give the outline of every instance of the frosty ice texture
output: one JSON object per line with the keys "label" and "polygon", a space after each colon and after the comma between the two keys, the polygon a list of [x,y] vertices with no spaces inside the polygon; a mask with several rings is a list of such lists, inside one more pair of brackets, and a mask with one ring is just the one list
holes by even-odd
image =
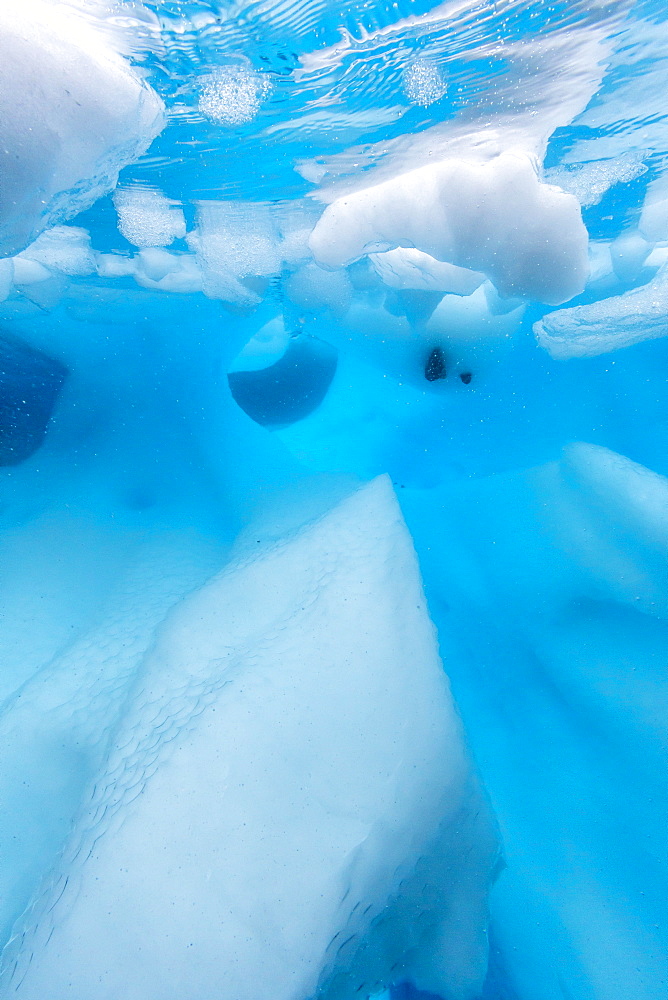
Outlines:
{"label": "frosty ice texture", "polygon": [[317,262],[327,266],[342,266],[373,250],[390,250],[399,245],[413,246],[441,260],[487,274],[502,295],[522,295],[555,305],[583,291],[586,274],[586,234],[575,199],[554,187],[540,184],[532,164],[522,156],[506,153],[487,162],[448,159],[409,172],[395,179],[350,193],[327,206],[309,241]]}

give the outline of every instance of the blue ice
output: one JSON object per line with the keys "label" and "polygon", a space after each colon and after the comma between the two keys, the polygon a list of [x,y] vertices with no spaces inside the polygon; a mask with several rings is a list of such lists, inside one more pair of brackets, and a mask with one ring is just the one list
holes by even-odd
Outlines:
{"label": "blue ice", "polygon": [[0,9],[0,997],[30,1000],[634,1000],[668,999],[668,684],[668,346],[668,17],[658,0],[461,0],[338,0],[23,0]]}

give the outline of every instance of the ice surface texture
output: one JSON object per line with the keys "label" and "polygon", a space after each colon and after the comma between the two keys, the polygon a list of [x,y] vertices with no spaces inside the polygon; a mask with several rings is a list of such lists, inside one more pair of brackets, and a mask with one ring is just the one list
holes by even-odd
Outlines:
{"label": "ice surface texture", "polygon": [[303,998],[314,994],[350,998],[388,984],[402,972],[430,990],[460,999],[478,995],[486,965],[485,897],[496,852],[490,822],[471,773],[425,603],[412,546],[387,480],[378,480],[293,538],[231,566],[179,605],[161,626],[127,701],[110,749],[88,792],[58,873],[16,928],[2,995],[60,998],[174,997]]}

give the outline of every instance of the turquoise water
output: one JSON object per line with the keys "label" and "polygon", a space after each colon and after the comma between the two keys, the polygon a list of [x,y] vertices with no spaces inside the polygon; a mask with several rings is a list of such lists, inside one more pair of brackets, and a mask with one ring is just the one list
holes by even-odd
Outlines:
{"label": "turquoise water", "polygon": [[40,1000],[657,1000],[668,996],[667,948],[668,372],[668,18],[661,2],[551,2],[242,0],[27,0],[0,10],[0,791],[0,997]]}

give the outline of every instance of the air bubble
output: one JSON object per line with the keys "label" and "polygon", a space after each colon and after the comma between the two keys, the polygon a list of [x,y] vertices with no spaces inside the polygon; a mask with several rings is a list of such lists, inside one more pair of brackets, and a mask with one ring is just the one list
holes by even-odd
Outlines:
{"label": "air bubble", "polygon": [[263,75],[244,65],[233,65],[219,68],[203,79],[198,107],[201,113],[211,121],[217,124],[232,126],[249,123],[255,117],[270,88],[269,82]]}
{"label": "air bubble", "polygon": [[434,103],[444,97],[447,91],[446,79],[437,64],[425,59],[415,60],[405,71],[403,78],[403,89],[408,99],[411,103],[419,106],[426,107]]}

